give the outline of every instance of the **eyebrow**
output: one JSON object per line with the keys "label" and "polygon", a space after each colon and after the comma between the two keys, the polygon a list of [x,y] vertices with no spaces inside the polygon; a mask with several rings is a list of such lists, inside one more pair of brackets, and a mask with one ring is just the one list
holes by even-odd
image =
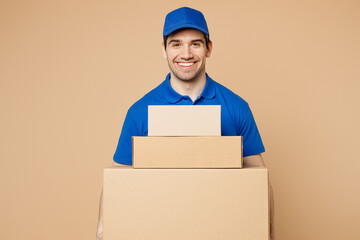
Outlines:
{"label": "eyebrow", "polygon": [[204,40],[200,39],[196,39],[191,41],[192,42],[199,42],[204,43]]}
{"label": "eyebrow", "polygon": [[180,40],[170,40],[168,44],[175,42],[176,43],[180,42]]}

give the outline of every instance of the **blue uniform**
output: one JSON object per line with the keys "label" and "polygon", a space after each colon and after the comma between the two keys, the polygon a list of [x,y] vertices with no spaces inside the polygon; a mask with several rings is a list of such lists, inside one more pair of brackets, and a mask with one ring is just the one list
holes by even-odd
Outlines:
{"label": "blue uniform", "polygon": [[259,132],[249,106],[247,102],[227,88],[218,83],[213,80],[206,74],[206,84],[202,92],[197,99],[193,102],[190,97],[181,95],[174,90],[170,84],[170,74],[168,74],[165,80],[157,87],[151,91],[131,106],[127,113],[122,129],[117,148],[113,158],[115,162],[128,165],[132,165],[132,136],[148,136],[148,105],[221,105],[221,136],[243,136],[243,157],[261,153],[265,151]]}

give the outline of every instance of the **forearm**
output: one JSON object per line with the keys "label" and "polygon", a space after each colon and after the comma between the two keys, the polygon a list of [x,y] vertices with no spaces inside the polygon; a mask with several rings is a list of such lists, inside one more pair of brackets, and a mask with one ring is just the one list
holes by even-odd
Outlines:
{"label": "forearm", "polygon": [[[99,206],[98,224],[97,229],[97,240],[103,240],[103,189],[101,192]],[[114,167],[127,166],[127,165],[120,164],[115,162],[113,162],[113,165]]]}
{"label": "forearm", "polygon": [[99,240],[103,240],[103,189],[101,192],[99,206],[99,214],[98,219],[97,234],[97,238],[95,239]]}
{"label": "forearm", "polygon": [[276,239],[275,235],[274,218],[274,201],[273,190],[271,185],[269,181],[269,196],[270,214],[270,240],[274,240]]}
{"label": "forearm", "polygon": [[[271,185],[269,181],[268,193],[269,197],[270,225],[270,240],[274,240],[276,239],[275,237],[274,218],[274,201],[273,190]],[[244,165],[244,167],[265,167],[265,165],[263,160],[261,154],[256,154],[258,155],[247,156],[249,157],[244,157],[243,161]]]}

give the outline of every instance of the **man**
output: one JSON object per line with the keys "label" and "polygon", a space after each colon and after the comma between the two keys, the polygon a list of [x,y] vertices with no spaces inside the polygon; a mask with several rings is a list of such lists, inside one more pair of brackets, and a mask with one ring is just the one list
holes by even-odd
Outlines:
{"label": "man", "polygon": [[[254,119],[248,104],[240,97],[210,78],[205,72],[206,58],[211,57],[212,47],[212,43],[209,37],[209,31],[204,17],[202,13],[190,8],[184,7],[175,10],[171,12],[166,16],[163,33],[163,54],[168,63],[170,71],[165,80],[157,87],[151,91],[138,101],[128,110],[114,157],[114,166],[122,165],[132,165],[132,136],[147,136],[147,113],[148,105],[221,105],[221,131],[223,136],[243,136],[243,156],[244,166],[265,166],[261,154],[265,150]],[[98,234],[98,239],[102,239],[102,214],[100,210]],[[270,196],[272,204],[272,192],[270,186]],[[273,212],[271,206],[271,217]]]}

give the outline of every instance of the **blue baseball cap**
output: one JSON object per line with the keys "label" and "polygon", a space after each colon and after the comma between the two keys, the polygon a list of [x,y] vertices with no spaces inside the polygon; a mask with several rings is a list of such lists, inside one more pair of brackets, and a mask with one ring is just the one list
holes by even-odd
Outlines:
{"label": "blue baseball cap", "polygon": [[209,33],[204,15],[199,11],[191,8],[186,7],[182,7],[182,8],[177,9],[167,14],[165,21],[163,32],[163,36],[166,36],[179,29],[186,28],[193,28],[198,30],[208,35],[209,35]]}

